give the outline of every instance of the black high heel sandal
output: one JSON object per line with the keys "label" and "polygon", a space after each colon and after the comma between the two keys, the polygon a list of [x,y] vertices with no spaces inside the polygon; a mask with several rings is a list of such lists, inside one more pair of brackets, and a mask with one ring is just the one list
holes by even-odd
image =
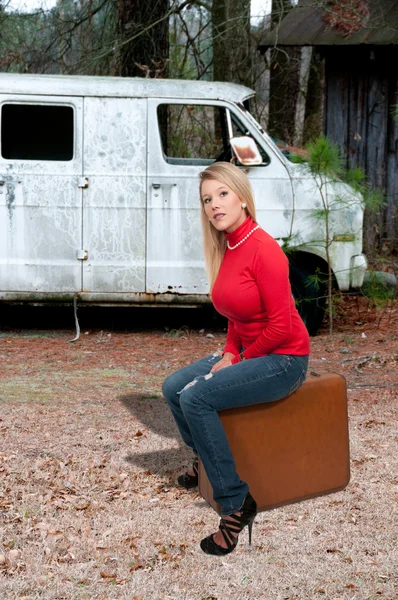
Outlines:
{"label": "black high heel sandal", "polygon": [[179,476],[177,480],[179,485],[187,489],[191,489],[198,486],[198,470],[199,466],[198,459],[195,459],[193,463],[192,468],[194,475],[192,475],[185,473]]}
{"label": "black high heel sandal", "polygon": [[229,515],[229,520],[221,519],[219,527],[226,543],[227,547],[225,548],[214,542],[213,534],[205,538],[200,542],[200,546],[203,551],[208,554],[220,556],[228,554],[234,550],[238,542],[238,534],[248,525],[249,539],[249,546],[251,546],[252,532],[252,528],[255,517],[257,513],[257,504],[249,492],[242,507],[239,511],[240,515],[236,513]]}

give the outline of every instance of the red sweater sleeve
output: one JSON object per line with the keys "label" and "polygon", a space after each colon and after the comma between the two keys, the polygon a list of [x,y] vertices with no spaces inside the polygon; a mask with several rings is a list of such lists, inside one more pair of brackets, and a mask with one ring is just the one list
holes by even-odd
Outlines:
{"label": "red sweater sleeve", "polygon": [[232,321],[228,319],[228,327],[226,343],[224,350],[224,354],[228,352],[237,355],[239,354],[242,346],[241,337],[236,333],[234,325]]}
{"label": "red sweater sleeve", "polygon": [[[287,340],[291,334],[292,324],[291,314],[292,298],[289,276],[288,260],[279,246],[269,247],[259,246],[253,264],[253,270],[258,290],[266,311],[268,322],[256,339],[244,352],[244,357],[248,359],[270,354]],[[231,363],[239,362],[240,358],[237,354]]]}

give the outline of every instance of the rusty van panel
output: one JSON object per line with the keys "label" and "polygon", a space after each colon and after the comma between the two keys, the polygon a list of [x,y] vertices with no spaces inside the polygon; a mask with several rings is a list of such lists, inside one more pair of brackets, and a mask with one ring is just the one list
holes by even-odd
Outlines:
{"label": "rusty van panel", "polygon": [[77,187],[78,177],[55,176],[51,178],[43,176],[26,175],[21,181],[17,178],[6,178],[5,183],[0,190],[0,271],[1,289],[17,291],[36,291],[50,292],[79,291],[81,287],[81,267],[75,256],[81,242],[81,207],[80,192]]}
{"label": "rusty van panel", "polygon": [[67,303],[73,303],[75,296],[78,304],[95,304],[103,306],[112,306],[119,304],[126,306],[167,306],[194,307],[211,304],[209,296],[205,294],[188,294],[182,295],[169,293],[159,294],[137,293],[110,293],[98,292],[94,293],[82,292],[76,294],[68,292],[62,294],[58,293],[26,292],[4,292],[0,291],[0,300],[6,303],[15,304],[24,303],[34,305],[55,305]]}
{"label": "rusty van panel", "polygon": [[[171,179],[164,178],[150,178],[148,184],[148,207],[147,234],[148,238],[147,255],[147,292],[151,293],[204,294],[208,293],[208,283],[204,267],[200,218],[200,208],[198,200],[197,179],[181,181],[177,176],[177,186]],[[158,187],[157,181],[161,182]]]}
{"label": "rusty van panel", "polygon": [[87,187],[83,191],[83,248],[87,253],[87,258],[83,263],[83,290],[87,292],[107,292],[124,293],[145,291],[146,157],[146,100],[126,98],[84,98],[84,174],[88,181]]}
{"label": "rusty van panel", "polygon": [[83,290],[89,292],[141,292],[145,290],[145,178],[136,176],[98,176],[89,177],[89,187],[84,192],[84,204],[83,247],[87,252],[87,259],[83,263]]}
{"label": "rusty van panel", "polygon": [[77,259],[77,253],[81,246],[82,224],[81,190],[79,186],[82,170],[82,99],[50,96],[46,98],[33,96],[18,96],[5,94],[0,96],[0,109],[5,105],[52,107],[68,106],[73,108],[73,156],[71,160],[28,160],[24,158],[6,159],[0,155],[0,212],[0,279],[1,291],[22,292],[77,292],[81,290],[81,264]]}

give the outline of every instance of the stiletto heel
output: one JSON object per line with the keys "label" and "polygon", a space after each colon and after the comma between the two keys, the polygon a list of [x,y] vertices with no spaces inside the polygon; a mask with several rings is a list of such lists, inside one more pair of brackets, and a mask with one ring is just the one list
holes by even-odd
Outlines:
{"label": "stiletto heel", "polygon": [[249,543],[250,548],[251,547],[252,539],[252,529],[254,521],[254,517],[248,524]]}
{"label": "stiletto heel", "polygon": [[242,507],[238,512],[228,516],[228,520],[221,518],[219,527],[227,547],[221,546],[214,541],[214,534],[203,539],[200,544],[202,550],[208,554],[222,556],[228,554],[234,550],[238,542],[238,535],[247,525],[249,532],[249,544],[251,547],[252,531],[253,524],[257,511],[257,504],[249,492]]}
{"label": "stiletto heel", "polygon": [[198,486],[198,470],[199,466],[198,459],[195,459],[193,463],[192,468],[194,475],[190,475],[189,473],[185,473],[179,476],[177,480],[179,485],[186,489],[190,489]]}

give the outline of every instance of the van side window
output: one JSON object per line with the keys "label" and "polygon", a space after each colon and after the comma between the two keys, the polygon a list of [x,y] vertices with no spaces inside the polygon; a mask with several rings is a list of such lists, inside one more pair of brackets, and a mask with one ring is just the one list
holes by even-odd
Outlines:
{"label": "van side window", "polygon": [[[232,157],[232,151],[230,147],[225,108],[220,106],[200,105],[163,104],[158,106],[158,122],[162,148],[165,160],[170,164],[181,165],[210,165],[216,160],[230,161]],[[245,129],[233,113],[231,113],[233,136],[247,135]],[[265,164],[270,163],[269,158],[262,149],[260,149]]]}
{"label": "van side window", "polygon": [[1,156],[5,159],[51,161],[69,161],[73,159],[74,145],[74,119],[73,108],[69,106],[45,105],[33,105],[25,104],[4,104],[1,108]]}
{"label": "van side window", "polygon": [[227,150],[227,140],[225,136],[225,111],[222,107],[205,105],[184,105],[162,105],[158,107],[158,120],[163,152],[167,161],[173,164],[210,164]]}

